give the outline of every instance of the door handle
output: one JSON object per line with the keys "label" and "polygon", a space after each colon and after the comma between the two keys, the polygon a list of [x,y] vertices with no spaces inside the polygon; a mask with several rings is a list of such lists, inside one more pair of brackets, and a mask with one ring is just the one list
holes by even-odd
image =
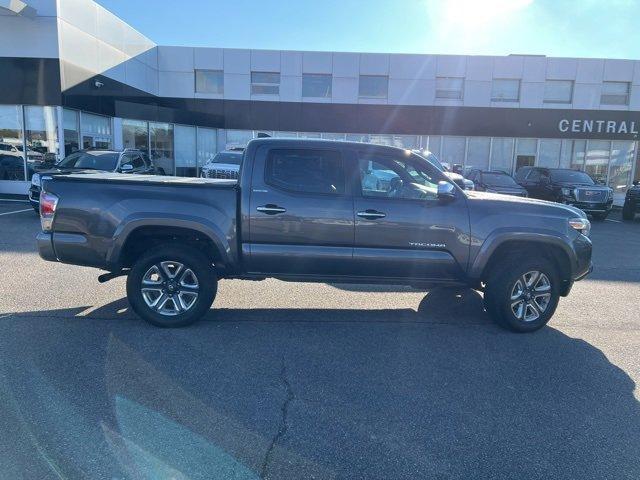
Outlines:
{"label": "door handle", "polygon": [[270,215],[275,215],[281,213],[285,213],[286,209],[273,204],[267,204],[262,206],[258,206],[256,210],[262,213],[264,213]]}
{"label": "door handle", "polygon": [[374,219],[382,218],[386,217],[386,214],[372,209],[368,209],[364,211],[362,211],[357,213],[357,216],[367,219],[373,220]]}

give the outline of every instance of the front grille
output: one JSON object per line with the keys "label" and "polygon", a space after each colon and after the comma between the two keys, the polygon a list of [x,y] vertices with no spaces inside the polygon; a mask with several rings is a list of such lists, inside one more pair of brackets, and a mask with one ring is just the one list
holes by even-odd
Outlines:
{"label": "front grille", "polygon": [[640,198],[640,189],[630,189],[628,192],[628,196],[631,198]]}
{"label": "front grille", "polygon": [[576,192],[576,200],[582,202],[605,202],[607,198],[607,190],[600,190],[582,189],[578,188]]}
{"label": "front grille", "polygon": [[207,178],[228,179],[238,179],[238,173],[237,171],[218,169],[211,169],[206,171]]}

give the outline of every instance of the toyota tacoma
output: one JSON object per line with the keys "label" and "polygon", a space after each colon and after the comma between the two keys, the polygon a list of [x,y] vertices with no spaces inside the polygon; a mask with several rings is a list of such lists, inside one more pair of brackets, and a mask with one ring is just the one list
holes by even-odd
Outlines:
{"label": "toyota tacoma", "polygon": [[271,277],[287,281],[399,284],[428,289],[435,286],[468,287],[483,291],[485,309],[497,323],[517,332],[531,332],[547,324],[561,297],[568,295],[574,282],[591,272],[590,223],[583,212],[571,206],[475,191],[464,191],[428,160],[410,151],[388,146],[318,140],[256,139],[247,144],[238,180],[123,175],[116,173],[55,176],[44,181],[40,202],[42,232],[36,237],[41,257],[47,260],[94,267],[105,270],[99,281],[127,274],[127,297],[137,315],[157,326],[174,327],[190,324],[204,315],[213,303],[219,279],[258,280]]}

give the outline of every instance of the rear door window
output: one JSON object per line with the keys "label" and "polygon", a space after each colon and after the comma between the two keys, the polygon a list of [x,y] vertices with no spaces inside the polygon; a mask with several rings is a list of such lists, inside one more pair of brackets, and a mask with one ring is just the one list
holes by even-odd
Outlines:
{"label": "rear door window", "polygon": [[312,193],[341,195],[345,193],[345,171],[340,152],[333,150],[299,149],[274,149],[269,151],[266,163],[265,177],[266,183],[281,189],[304,193]]}

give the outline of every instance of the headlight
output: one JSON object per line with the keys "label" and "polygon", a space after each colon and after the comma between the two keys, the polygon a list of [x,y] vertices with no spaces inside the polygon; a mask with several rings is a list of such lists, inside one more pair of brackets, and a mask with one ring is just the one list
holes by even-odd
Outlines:
{"label": "headlight", "polygon": [[570,188],[562,188],[561,191],[563,196],[567,197],[571,196],[572,192]]}
{"label": "headlight", "polygon": [[41,186],[41,179],[40,174],[36,173],[35,172],[32,176],[31,181],[32,185],[39,187]]}
{"label": "headlight", "polygon": [[569,225],[573,228],[581,233],[586,236],[589,236],[591,225],[590,221],[585,218],[573,218],[568,220]]}

